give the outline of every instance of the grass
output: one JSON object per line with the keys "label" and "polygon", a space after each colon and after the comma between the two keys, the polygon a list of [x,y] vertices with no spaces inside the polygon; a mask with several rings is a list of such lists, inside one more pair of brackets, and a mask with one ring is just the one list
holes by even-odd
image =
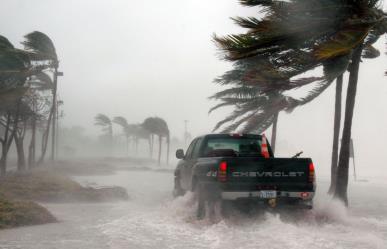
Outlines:
{"label": "grass", "polygon": [[20,226],[33,225],[43,224],[55,222],[57,221],[55,217],[45,208],[33,202],[29,201],[11,201],[0,194],[0,229],[16,227]]}
{"label": "grass", "polygon": [[128,200],[129,198],[125,189],[120,187],[109,187],[96,189],[94,188],[81,186],[80,184],[72,180],[67,176],[59,174],[52,170],[41,169],[12,174],[0,179],[0,194],[10,199],[25,200],[29,200],[43,202],[72,202],[76,201],[87,202],[95,202],[121,200]]}
{"label": "grass", "polygon": [[68,175],[51,168],[43,168],[22,172],[11,173],[4,177],[0,177],[0,229],[29,225],[34,225],[55,222],[56,218],[46,209],[35,202],[99,202],[121,200],[128,200],[129,197],[125,189],[121,187],[109,187],[99,188],[85,187],[72,180]]}

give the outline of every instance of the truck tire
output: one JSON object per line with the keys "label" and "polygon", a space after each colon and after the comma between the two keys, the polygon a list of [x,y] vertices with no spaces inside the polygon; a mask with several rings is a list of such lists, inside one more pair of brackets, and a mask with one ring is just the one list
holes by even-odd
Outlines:
{"label": "truck tire", "polygon": [[233,207],[234,204],[233,201],[223,200],[221,202],[221,214],[223,218],[228,218],[232,215]]}
{"label": "truck tire", "polygon": [[195,195],[197,200],[197,204],[196,215],[198,220],[203,219],[207,216],[210,220],[214,220],[216,216],[215,206],[221,201],[217,194],[215,190],[207,187],[200,183],[195,184]]}
{"label": "truck tire", "polygon": [[180,180],[179,176],[175,176],[174,181],[173,197],[179,197],[184,195],[186,191],[183,189],[182,188],[180,184]]}
{"label": "truck tire", "polygon": [[195,187],[195,195],[197,199],[197,203],[196,214],[197,219],[200,220],[204,218],[205,218],[206,212],[206,208],[207,200],[205,192],[203,187],[201,184],[197,183]]}

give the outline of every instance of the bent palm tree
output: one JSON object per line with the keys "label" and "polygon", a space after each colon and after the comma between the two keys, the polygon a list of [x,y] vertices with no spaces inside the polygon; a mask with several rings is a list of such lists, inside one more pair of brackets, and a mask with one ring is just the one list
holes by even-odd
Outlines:
{"label": "bent palm tree", "polygon": [[95,125],[102,127],[102,130],[105,134],[108,139],[109,145],[110,146],[114,145],[113,144],[113,133],[112,122],[108,116],[104,114],[97,114],[95,118]]}
{"label": "bent palm tree", "polygon": [[[278,115],[280,111],[285,111],[290,112],[299,105],[304,104],[312,100],[319,95],[324,88],[315,87],[308,98],[298,100],[282,94],[286,91],[296,89],[312,83],[318,80],[324,81],[324,77],[315,77],[301,78],[293,80],[288,79],[280,73],[269,70],[269,63],[262,58],[247,58],[234,63],[234,68],[214,80],[215,83],[223,85],[232,85],[228,89],[221,91],[210,97],[210,99],[221,100],[221,103],[212,108],[210,112],[218,108],[231,105],[235,106],[235,111],[223,120],[218,123],[215,130],[226,123],[233,123],[222,132],[229,132],[238,129],[243,132],[253,132],[260,133],[264,131],[272,124],[272,145],[275,149]],[[335,77],[328,74],[326,75],[330,77]],[[247,125],[242,128],[245,123]]]}
{"label": "bent palm tree", "polygon": [[[222,38],[215,36],[214,38],[219,47],[225,52],[225,59],[234,61],[252,57],[263,60],[268,69],[254,73],[255,82],[259,82],[274,85],[276,90],[281,89],[286,81],[302,73],[320,66],[324,67],[324,80],[317,80],[318,84],[307,96],[293,102],[294,106],[306,104],[323,92],[336,78],[344,73],[352,57],[352,62],[360,61],[361,52],[357,51],[369,34],[378,33],[378,24],[385,22],[385,14],[379,9],[377,0],[318,0],[304,1],[300,0],[288,1],[274,1],[241,0],[242,4],[249,6],[262,6],[265,16],[260,20],[253,17],[249,18],[235,18],[235,23],[249,30],[244,34],[232,35]],[[347,203],[347,178],[342,176],[348,173],[348,163],[349,139],[344,139],[344,132],[346,137],[350,134],[353,107],[356,87],[352,86],[347,89],[351,95],[347,97],[346,120],[344,125],[343,140],[338,169],[345,173],[339,174],[341,187],[337,187],[335,196]],[[351,66],[350,85],[357,85],[357,66]],[[359,55],[359,59],[351,55],[354,49]]]}
{"label": "bent palm tree", "polygon": [[[14,108],[14,106],[25,106],[25,104],[21,103],[23,97],[28,97],[33,90],[43,90],[35,87],[36,82],[43,84],[44,80],[43,77],[49,77],[42,71],[50,67],[44,63],[35,63],[35,57],[39,54],[34,52],[17,49],[6,38],[0,35],[0,104],[2,108]],[[19,116],[26,112],[19,111],[27,108],[19,108],[19,110],[15,112],[16,116],[14,117],[15,123],[11,136],[7,136],[8,142],[3,143],[1,166],[1,170],[4,174],[6,165],[6,154],[13,137],[17,143],[18,160],[20,168],[24,168],[24,151],[22,151],[23,147],[23,140],[24,136],[16,136],[20,135],[16,132],[21,130],[25,131],[25,129],[18,129]],[[22,121],[26,124],[26,119]],[[30,79],[35,79],[35,82],[34,82]]]}
{"label": "bent palm tree", "polygon": [[43,62],[47,63],[48,67],[54,69],[53,76],[52,101],[51,109],[43,139],[42,146],[42,153],[38,163],[42,163],[44,159],[47,147],[48,139],[50,131],[50,125],[52,125],[52,132],[51,159],[54,159],[55,144],[56,124],[55,125],[56,120],[57,86],[57,82],[59,62],[58,58],[54,44],[50,38],[45,34],[38,31],[34,31],[24,36],[25,40],[21,43],[24,45],[26,51],[30,51],[30,56],[33,61]]}
{"label": "bent palm tree", "polygon": [[169,140],[170,135],[167,123],[162,118],[156,117],[152,117],[145,119],[145,120],[142,125],[143,128],[147,130],[153,135],[153,134],[158,136],[159,138],[159,147],[158,160],[158,164],[160,165],[161,160],[162,140],[164,136],[166,138],[167,146],[167,164],[169,160],[169,146],[170,138]]}
{"label": "bent palm tree", "polygon": [[124,134],[126,138],[126,150],[127,156],[129,153],[129,140],[131,135],[130,130],[129,123],[128,125],[127,119],[121,116],[116,116],[118,117],[114,117],[112,122],[117,124],[117,125],[121,126]]}

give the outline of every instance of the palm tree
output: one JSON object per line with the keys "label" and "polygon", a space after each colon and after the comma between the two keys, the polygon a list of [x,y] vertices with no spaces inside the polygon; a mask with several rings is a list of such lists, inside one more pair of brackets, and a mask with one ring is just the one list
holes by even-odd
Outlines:
{"label": "palm tree", "polygon": [[[7,38],[0,36],[0,103],[3,110],[3,120],[2,124],[5,128],[4,136],[1,140],[2,146],[2,156],[0,161],[2,174],[4,174],[6,170],[6,160],[8,151],[13,139],[15,139],[18,156],[18,165],[20,169],[24,168],[25,166],[23,143],[27,120],[25,118],[26,116],[30,116],[25,110],[30,110],[28,105],[26,103],[25,98],[30,95],[32,83],[31,79],[38,78],[42,84],[42,77],[47,75],[42,71],[49,67],[43,63],[34,63],[33,59],[39,55],[34,52],[17,49],[11,44]],[[24,125],[21,130],[19,123],[21,120]]]}
{"label": "palm tree", "polygon": [[[169,151],[170,143],[169,145],[170,139],[170,135],[167,123],[162,118],[156,117],[150,117],[146,119],[145,119],[142,125],[145,129],[149,131],[152,135],[157,135],[159,138],[159,147],[158,160],[158,164],[160,165],[161,160],[162,140],[164,136],[166,138],[167,146],[167,162],[168,164],[169,156]],[[152,138],[152,142],[153,144],[153,140]],[[153,145],[152,148],[153,150]]]}
{"label": "palm tree", "polygon": [[[328,1],[324,0],[302,1],[269,1],[241,0],[242,4],[249,6],[263,6],[265,17],[259,20],[253,17],[247,18],[233,18],[237,24],[248,29],[248,33],[237,35],[232,35],[222,38],[215,36],[214,38],[218,46],[224,51],[225,59],[235,61],[247,58],[256,58],[265,64],[266,70],[254,72],[255,81],[270,84],[288,85],[283,79],[290,79],[305,72],[320,66],[324,67],[324,78],[317,80],[317,85],[307,96],[293,102],[294,107],[308,103],[323,92],[334,80],[345,72],[352,58],[350,85],[356,84],[357,68],[354,64],[357,60],[354,56],[359,54],[359,63],[362,51],[357,51],[359,46],[363,44],[365,38],[378,32],[378,24],[384,22],[385,13],[377,7],[378,0],[348,0],[344,1],[334,0]],[[348,172],[349,139],[344,139],[344,133],[350,134],[352,114],[354,101],[354,96],[348,96],[346,100],[353,99],[347,103],[346,116],[343,133],[343,140],[338,168],[338,172]],[[347,180],[338,173],[338,178],[341,187],[337,187],[335,196],[346,202],[346,196]],[[352,86],[347,89],[351,95],[356,93]]]}
{"label": "palm tree", "polygon": [[106,134],[103,134],[107,137],[109,145],[110,148],[113,144],[113,131],[112,122],[110,118],[107,115],[103,114],[97,114],[95,118],[95,125],[100,126],[102,127],[102,131]]}
{"label": "palm tree", "polygon": [[131,128],[126,119],[127,118],[125,118],[121,116],[116,116],[118,117],[113,118],[113,122],[122,127],[123,132],[126,138],[126,149],[127,155],[129,152],[129,141],[130,137],[133,133],[132,134]]}
{"label": "palm tree", "polygon": [[348,182],[348,170],[349,166],[350,146],[352,123],[355,102],[357,87],[359,67],[361,58],[362,50],[362,46],[359,46],[354,52],[350,69],[349,81],[347,91],[346,105],[342,138],[338,166],[337,166],[334,197],[338,198],[344,202],[347,207],[348,205],[348,198],[347,194]]}
{"label": "palm tree", "polygon": [[147,140],[149,145],[150,155],[151,155],[152,146],[151,145],[151,135],[149,131],[144,128],[141,124],[130,124],[129,127],[130,132],[133,134],[134,134],[135,144],[136,154],[138,150],[138,148],[139,140],[143,139]]}
{"label": "palm tree", "polygon": [[[341,122],[341,112],[342,92],[343,74],[337,78],[336,83],[335,107],[334,122],[333,144],[332,147],[331,170],[331,183],[328,192],[329,194],[333,194],[335,190],[336,184],[337,173],[339,150],[339,137]],[[383,22],[377,24],[370,32],[363,45],[362,59],[372,59],[376,58],[380,56],[380,51],[373,47],[373,44],[384,34],[387,29],[387,23],[385,19]]]}
{"label": "palm tree", "polygon": [[59,62],[58,58],[54,44],[50,38],[45,34],[38,31],[34,31],[24,36],[25,40],[21,43],[24,45],[26,51],[30,52],[31,56],[30,56],[33,61],[46,62],[50,68],[54,69],[53,76],[52,100],[51,109],[43,139],[42,154],[40,158],[38,163],[42,163],[44,159],[47,147],[48,139],[50,131],[50,123],[52,126],[52,132],[51,159],[54,160],[55,148],[56,120],[57,110],[56,106],[57,100],[57,83]]}

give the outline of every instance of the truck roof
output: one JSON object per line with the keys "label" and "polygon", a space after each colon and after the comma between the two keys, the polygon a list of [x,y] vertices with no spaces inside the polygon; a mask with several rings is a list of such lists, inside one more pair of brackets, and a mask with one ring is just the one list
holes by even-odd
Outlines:
{"label": "truck roof", "polygon": [[255,138],[261,138],[262,136],[263,135],[254,134],[236,133],[216,133],[212,134],[208,134],[200,136],[199,137],[212,138],[216,138],[233,137],[238,137]]}

